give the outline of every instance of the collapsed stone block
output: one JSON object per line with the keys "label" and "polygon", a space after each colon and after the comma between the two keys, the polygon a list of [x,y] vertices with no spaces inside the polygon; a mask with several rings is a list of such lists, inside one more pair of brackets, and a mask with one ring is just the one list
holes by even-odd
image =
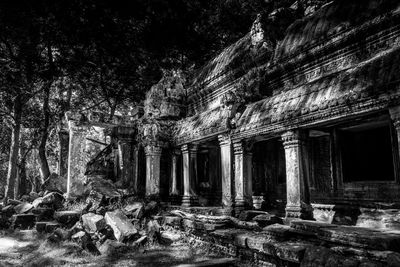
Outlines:
{"label": "collapsed stone block", "polygon": [[278,224],[282,224],[283,222],[283,220],[277,216],[276,215],[268,214],[260,214],[256,216],[252,219],[252,220],[257,222],[260,227],[264,227],[270,225],[278,223]]}
{"label": "collapsed stone block", "polygon": [[136,203],[130,204],[124,207],[124,210],[127,215],[131,215],[134,218],[140,219],[143,217],[144,211],[144,207],[143,203],[139,202],[134,202]]}
{"label": "collapsed stone block", "polygon": [[32,209],[33,207],[33,205],[29,203],[25,202],[20,204],[14,207],[14,210],[16,214],[21,214],[26,213]]}
{"label": "collapsed stone block", "polygon": [[70,226],[74,225],[77,221],[79,221],[81,213],[78,211],[59,211],[54,213],[54,219],[58,221],[59,223]]}
{"label": "collapsed stone block", "polygon": [[54,192],[50,192],[52,193],[45,194],[42,199],[41,204],[42,204],[53,207],[54,209],[58,209],[62,207],[63,206],[64,198],[60,193]]}
{"label": "collapsed stone block", "polygon": [[36,216],[36,221],[39,221],[48,220],[52,219],[54,214],[54,210],[50,208],[40,207],[36,207],[38,208],[34,208],[30,211]]}
{"label": "collapsed stone block", "polygon": [[28,229],[34,227],[35,223],[35,216],[32,214],[16,214],[11,217],[11,224],[12,228]]}
{"label": "collapsed stone block", "polygon": [[93,242],[89,234],[83,231],[80,231],[72,236],[71,239],[75,242],[79,244],[84,249],[90,252],[91,254],[96,255],[100,255],[100,253],[99,251]]}
{"label": "collapsed stone block", "polygon": [[53,232],[58,228],[60,227],[60,224],[57,222],[48,222],[46,225],[45,231],[48,233],[52,233]]}
{"label": "collapsed stone block", "polygon": [[116,254],[120,254],[128,252],[131,248],[123,243],[118,241],[114,240],[107,239],[105,242],[98,247],[99,252],[103,255],[111,255],[115,256]]}
{"label": "collapsed stone block", "polygon": [[3,207],[1,211],[3,215],[7,216],[5,217],[10,217],[15,213],[14,206],[12,205],[8,205],[4,207]]}
{"label": "collapsed stone block", "polygon": [[93,213],[87,213],[81,217],[84,229],[88,232],[92,232],[100,231],[105,228],[106,224],[104,217],[102,215],[98,215]]}
{"label": "collapsed stone block", "polygon": [[111,212],[106,212],[105,217],[104,217],[106,222],[113,230],[116,240],[121,242],[131,240],[137,238],[138,234],[138,231],[130,221],[126,215],[120,210],[116,210]]}
{"label": "collapsed stone block", "polygon": [[176,227],[180,227],[182,222],[182,218],[177,216],[164,216],[164,224]]}

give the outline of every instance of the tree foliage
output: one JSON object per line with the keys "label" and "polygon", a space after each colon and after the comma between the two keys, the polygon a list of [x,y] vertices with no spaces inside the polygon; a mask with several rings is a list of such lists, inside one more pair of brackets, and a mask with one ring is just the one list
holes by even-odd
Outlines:
{"label": "tree foliage", "polygon": [[[12,193],[18,166],[31,156],[22,152],[37,150],[37,154],[42,182],[49,176],[52,168],[48,163],[48,157],[55,157],[55,130],[68,110],[78,110],[99,109],[113,114],[120,107],[131,107],[138,104],[142,101],[147,90],[160,79],[163,70],[179,68],[189,69],[199,67],[219,51],[248,32],[252,22],[258,13],[267,13],[276,8],[289,5],[295,1],[283,0],[278,1],[264,0],[243,1],[239,0],[135,0],[131,1],[83,0],[38,0],[34,1],[7,0],[0,2],[0,121],[3,141],[0,146],[0,166],[8,158],[8,167],[6,195],[14,198]],[[28,142],[25,134],[21,134],[21,129],[29,129]],[[4,144],[11,144],[7,149]]]}

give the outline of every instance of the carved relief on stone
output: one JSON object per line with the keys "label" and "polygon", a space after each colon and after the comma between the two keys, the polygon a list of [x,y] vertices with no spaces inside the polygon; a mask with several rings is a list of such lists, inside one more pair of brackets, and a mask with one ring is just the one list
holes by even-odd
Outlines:
{"label": "carved relief on stone", "polygon": [[144,103],[144,108],[145,116],[150,118],[171,117],[178,117],[182,115],[184,110],[183,105],[186,95],[184,87],[186,80],[181,70],[173,70],[171,71],[164,71],[164,76],[157,84],[152,87],[146,95],[146,99]]}

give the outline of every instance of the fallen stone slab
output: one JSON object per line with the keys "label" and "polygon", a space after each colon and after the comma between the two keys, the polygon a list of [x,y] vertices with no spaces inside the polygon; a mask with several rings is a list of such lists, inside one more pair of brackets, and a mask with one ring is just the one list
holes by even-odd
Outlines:
{"label": "fallen stone slab", "polygon": [[257,222],[260,227],[263,227],[274,224],[283,224],[283,220],[277,216],[276,215],[268,214],[260,214],[256,216],[251,220]]}
{"label": "fallen stone slab", "polygon": [[29,229],[34,227],[35,223],[35,216],[32,214],[16,214],[11,217],[11,226],[14,230],[16,228],[25,229]]}
{"label": "fallen stone slab", "polygon": [[45,229],[45,230],[47,233],[51,233],[53,232],[60,227],[60,224],[57,222],[51,221],[53,222],[47,222]]}
{"label": "fallen stone slab", "polygon": [[33,205],[29,203],[25,202],[20,204],[19,204],[14,207],[14,210],[16,214],[21,214],[29,212],[32,208],[33,210]]}
{"label": "fallen stone slab", "polygon": [[[359,266],[359,262],[356,258],[350,257],[345,257],[342,255],[336,253],[330,249],[324,247],[315,246],[308,247],[304,253],[304,256],[300,266],[302,267],[321,266]],[[366,266],[380,266],[378,265],[363,265]]]}
{"label": "fallen stone slab", "polygon": [[271,239],[279,241],[287,239],[287,238],[291,235],[292,229],[290,226],[278,224],[274,224],[272,225],[271,225],[264,227],[262,232],[263,232],[264,235],[268,235]]}
{"label": "fallen stone slab", "polygon": [[163,231],[162,233],[161,231],[161,238],[167,240],[172,243],[178,241],[182,239],[182,235],[180,233],[176,233],[167,231]]}
{"label": "fallen stone slab", "polygon": [[182,223],[182,218],[177,216],[164,216],[163,220],[163,224],[175,227],[180,227]]}
{"label": "fallen stone slab", "polygon": [[52,219],[54,214],[54,210],[52,208],[40,207],[36,207],[38,208],[34,208],[30,211],[36,216],[36,221],[43,221]]}
{"label": "fallen stone slab", "polygon": [[236,260],[231,258],[223,258],[219,259],[215,259],[207,260],[190,264],[183,264],[177,265],[174,267],[212,267],[225,267],[236,266]]}
{"label": "fallen stone slab", "polygon": [[107,239],[104,243],[98,246],[98,248],[99,252],[103,255],[111,255],[116,256],[116,255],[125,253],[129,251],[131,251],[132,248],[121,242],[114,240]]}
{"label": "fallen stone slab", "polygon": [[74,225],[77,221],[79,221],[81,213],[79,212],[81,211],[59,211],[54,213],[54,219],[60,223],[65,225],[70,226]]}
{"label": "fallen stone slab", "polygon": [[24,202],[14,199],[8,199],[7,202],[7,204],[16,206],[17,205],[21,204]]}
{"label": "fallen stone slab", "polygon": [[106,222],[103,216],[101,215],[96,214],[92,213],[88,213],[83,215],[82,214],[81,220],[82,218],[82,222],[84,229],[88,232],[93,233],[97,231],[100,231],[105,228],[106,224]]}
{"label": "fallen stone slab", "polygon": [[100,177],[94,176],[90,176],[88,179],[88,189],[90,193],[90,195],[95,195],[97,196],[95,197],[100,199],[104,197],[106,200],[116,198],[120,198],[121,196],[116,187],[112,182],[106,179]]}
{"label": "fallen stone slab", "polygon": [[89,234],[83,231],[81,231],[71,236],[71,240],[72,240],[80,245],[81,245],[82,248],[90,252],[91,254],[96,255],[100,255],[100,253],[98,249],[93,242]]}
{"label": "fallen stone slab", "polygon": [[75,223],[68,231],[69,231],[71,236],[81,231],[84,231],[84,229],[81,222],[79,221]]}
{"label": "fallen stone slab", "polygon": [[7,217],[11,217],[15,212],[14,207],[13,205],[8,205],[4,207],[3,207],[1,211],[3,215],[4,214]]}
{"label": "fallen stone slab", "polygon": [[144,204],[140,202],[134,202],[136,203],[129,204],[126,206],[125,206],[123,210],[124,210],[125,214],[132,218],[140,219],[143,217],[144,213]]}
{"label": "fallen stone slab", "polygon": [[33,207],[36,208],[41,206],[43,201],[43,197],[39,197],[35,199],[32,203]]}
{"label": "fallen stone slab", "polygon": [[64,198],[62,194],[55,192],[51,192],[46,194],[45,194],[42,199],[41,204],[42,204],[53,207],[55,209],[57,209],[62,208],[64,200]]}
{"label": "fallen stone slab", "polygon": [[278,242],[280,243],[272,242],[268,242],[264,243],[263,248],[263,252],[267,254],[272,256],[277,257],[285,261],[299,263],[303,260],[304,254],[307,248],[308,248],[313,245],[307,243],[298,241],[296,242],[288,241],[286,242]]}
{"label": "fallen stone slab", "polygon": [[120,210],[116,210],[111,212],[106,212],[105,217],[104,217],[106,222],[113,230],[116,240],[121,242],[131,240],[133,239],[137,239],[138,235],[138,231],[130,221],[126,215]]}
{"label": "fallen stone slab", "polygon": [[249,221],[253,219],[255,217],[259,215],[271,215],[268,212],[256,210],[242,210],[237,218],[243,221]]}
{"label": "fallen stone slab", "polygon": [[35,227],[37,231],[37,232],[42,233],[46,232],[46,227],[47,223],[50,223],[47,221],[39,221],[41,222],[37,222],[35,223]]}
{"label": "fallen stone slab", "polygon": [[400,231],[377,230],[359,227],[333,225],[324,223],[320,223],[312,221],[297,220],[291,222],[291,227],[316,233],[318,238],[322,240],[328,241],[333,243],[364,248],[367,248],[375,250],[390,250],[398,252],[400,251]]}

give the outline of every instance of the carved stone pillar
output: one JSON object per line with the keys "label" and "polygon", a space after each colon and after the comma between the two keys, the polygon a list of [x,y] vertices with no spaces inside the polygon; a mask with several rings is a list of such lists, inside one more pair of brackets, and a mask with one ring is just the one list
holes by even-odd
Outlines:
{"label": "carved stone pillar", "polygon": [[130,182],[130,186],[135,193],[137,193],[139,188],[139,181],[138,183],[139,175],[139,147],[137,144],[133,149],[133,171],[133,176],[131,181]]}
{"label": "carved stone pillar", "polygon": [[179,194],[177,178],[177,170],[178,172],[177,163],[179,154],[179,150],[176,150],[174,149],[171,154],[171,176],[170,174],[171,179],[171,183],[170,192],[169,191],[170,196],[176,196]]}
{"label": "carved stone pillar", "polygon": [[182,199],[182,206],[190,206],[194,205],[198,202],[196,189],[197,175],[197,145],[183,145],[181,149],[182,153],[183,163],[183,177],[184,193]]}
{"label": "carved stone pillar", "polygon": [[222,190],[222,206],[227,208],[231,208],[233,203],[232,192],[232,146],[230,137],[227,135],[219,135],[218,137],[220,145],[221,167]]}
{"label": "carved stone pillar", "polygon": [[131,138],[120,138],[118,141],[118,145],[119,165],[119,179],[120,183],[122,186],[122,188],[126,188],[132,183],[134,172],[133,148],[133,139]]}
{"label": "carved stone pillar", "polygon": [[309,174],[307,158],[306,141],[306,135],[300,131],[288,131],[282,135],[283,145],[285,150],[286,168],[287,201],[286,208],[286,218],[295,218],[308,219],[312,218],[311,208],[309,198],[308,178]]}
{"label": "carved stone pillar", "polygon": [[390,114],[396,133],[398,143],[398,147],[399,151],[397,155],[397,157],[399,157],[400,159],[400,106],[396,106],[389,109]]}
{"label": "carved stone pillar", "polygon": [[62,176],[68,173],[68,156],[69,140],[69,136],[68,132],[64,130],[60,130],[59,133],[59,146],[60,148],[59,153],[58,176]]}
{"label": "carved stone pillar", "polygon": [[233,143],[235,162],[235,211],[237,215],[241,210],[243,210],[247,207],[252,207],[252,155],[251,150],[244,141],[237,141]]}
{"label": "carved stone pillar", "polygon": [[161,154],[162,150],[160,146],[149,145],[145,147],[146,165],[146,196],[158,196],[160,192],[160,164]]}
{"label": "carved stone pillar", "polygon": [[68,164],[67,192],[67,197],[72,197],[81,195],[85,189],[84,183],[85,181],[85,177],[86,165],[89,159],[87,158],[85,149],[86,147],[86,137],[87,127],[79,125],[76,121],[68,120],[69,132]]}
{"label": "carved stone pillar", "polygon": [[114,131],[118,141],[117,145],[118,153],[118,184],[123,188],[127,188],[131,185],[134,178],[134,174],[135,164],[133,156],[134,144],[134,137],[135,129],[130,127],[124,127],[116,127]]}

